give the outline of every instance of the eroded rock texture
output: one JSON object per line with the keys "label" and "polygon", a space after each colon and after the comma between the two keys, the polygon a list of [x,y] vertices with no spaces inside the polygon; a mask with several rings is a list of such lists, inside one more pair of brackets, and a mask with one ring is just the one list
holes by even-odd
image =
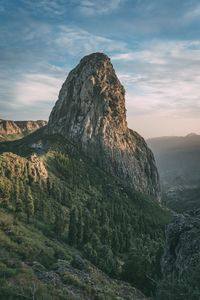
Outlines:
{"label": "eroded rock texture", "polygon": [[164,276],[174,273],[176,273],[180,276],[186,274],[190,274],[194,269],[196,265],[200,260],[200,209],[195,211],[184,215],[177,215],[167,227],[166,230],[166,241],[164,254],[161,261],[162,271]]}
{"label": "eroded rock texture", "polygon": [[11,139],[16,137],[17,139],[17,136],[22,137],[46,125],[48,123],[47,122],[42,120],[34,121],[18,121],[4,120],[0,119],[0,140],[2,140]]}
{"label": "eroded rock texture", "polygon": [[125,101],[125,91],[116,75],[110,60],[105,54],[99,53],[95,53],[83,58],[78,65],[69,74],[60,91],[58,99],[50,116],[48,125],[47,132],[51,134],[60,134],[72,142],[82,151],[102,168],[112,174],[116,176],[125,184],[133,189],[153,196],[159,199],[159,181],[158,174],[153,155],[143,138],[138,134],[127,127]]}

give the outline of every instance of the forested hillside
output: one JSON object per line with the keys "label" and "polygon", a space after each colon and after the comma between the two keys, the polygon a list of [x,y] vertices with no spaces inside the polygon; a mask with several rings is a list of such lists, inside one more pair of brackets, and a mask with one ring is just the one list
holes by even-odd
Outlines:
{"label": "forested hillside", "polygon": [[[50,272],[59,259],[70,261],[72,256],[78,251],[82,257],[86,258],[99,268],[112,277],[128,281],[148,295],[155,290],[155,281],[160,274],[159,260],[161,255],[164,237],[163,233],[164,225],[169,221],[169,214],[164,210],[152,199],[123,187],[117,179],[107,174],[92,163],[69,143],[58,136],[50,136],[41,138],[43,134],[41,130],[19,141],[0,144],[0,172],[1,226],[1,260],[5,267],[5,275],[10,279],[4,280],[4,270],[2,274],[1,297],[6,297],[11,289],[7,286],[17,288],[16,284],[24,271],[15,266],[19,264],[28,265],[29,270],[37,282],[39,273],[34,271],[33,265],[39,263]],[[38,278],[44,290],[40,292],[45,294],[48,283],[45,278]],[[32,144],[37,145],[43,141],[43,147],[32,148]],[[77,289],[83,289],[72,280],[69,285],[75,285]],[[70,290],[68,283],[61,288]],[[53,290],[48,290],[49,295],[53,297]],[[8,261],[13,261],[13,265],[9,266]],[[25,276],[24,281],[31,279]],[[114,299],[105,297],[100,299]],[[75,297],[77,292],[72,293]]]}

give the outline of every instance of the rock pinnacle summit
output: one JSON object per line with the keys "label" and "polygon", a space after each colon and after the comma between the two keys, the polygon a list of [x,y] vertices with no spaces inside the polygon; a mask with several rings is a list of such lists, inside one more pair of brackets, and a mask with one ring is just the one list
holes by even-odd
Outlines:
{"label": "rock pinnacle summit", "polygon": [[80,62],[69,74],[60,91],[58,99],[50,115],[47,131],[50,134],[60,134],[75,145],[81,151],[100,167],[116,177],[127,186],[135,190],[158,198],[160,189],[159,184],[159,178],[153,155],[143,138],[137,133],[127,127],[125,101],[125,91],[116,74],[109,57],[102,53],[93,53],[83,58]]}

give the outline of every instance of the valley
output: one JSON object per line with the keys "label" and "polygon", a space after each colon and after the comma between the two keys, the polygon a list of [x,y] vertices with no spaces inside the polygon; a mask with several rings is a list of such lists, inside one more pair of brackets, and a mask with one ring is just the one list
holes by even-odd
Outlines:
{"label": "valley", "polygon": [[154,153],[160,176],[163,194],[163,200],[167,206],[178,212],[183,212],[200,208],[200,171],[200,136],[196,134],[189,134],[184,137],[161,137],[147,140],[147,143]]}

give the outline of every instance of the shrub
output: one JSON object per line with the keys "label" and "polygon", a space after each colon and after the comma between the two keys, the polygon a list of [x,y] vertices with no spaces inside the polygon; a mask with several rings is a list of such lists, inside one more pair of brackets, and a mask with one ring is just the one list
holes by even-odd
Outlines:
{"label": "shrub", "polygon": [[7,278],[14,276],[18,273],[18,270],[16,269],[14,269],[7,267],[7,265],[1,262],[0,263],[0,277]]}
{"label": "shrub", "polygon": [[68,273],[64,273],[64,274],[62,278],[64,283],[69,285],[73,285],[73,286],[81,288],[82,286],[82,284],[80,280],[76,275]]}

